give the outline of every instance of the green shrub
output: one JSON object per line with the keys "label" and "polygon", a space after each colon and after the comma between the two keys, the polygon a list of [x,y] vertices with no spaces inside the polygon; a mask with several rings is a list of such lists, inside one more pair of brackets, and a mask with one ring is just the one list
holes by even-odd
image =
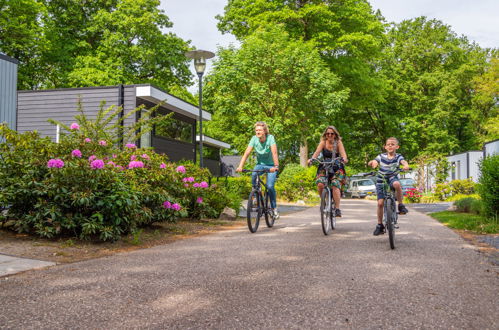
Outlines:
{"label": "green shrub", "polygon": [[[47,139],[42,139],[35,133],[19,134],[0,124],[0,135],[6,139],[0,146],[0,205],[9,206],[7,214],[0,221],[14,220],[14,228],[19,232],[33,233],[42,237],[71,236],[87,239],[114,240],[125,234],[136,231],[138,227],[146,226],[159,221],[175,222],[179,217],[199,218],[204,217],[216,218],[231,201],[222,187],[208,185],[209,172],[191,163],[176,164],[167,161],[166,157],[148,149],[127,148],[120,150],[113,145],[96,140],[88,141],[77,131],[64,135],[60,144],[56,144]],[[140,167],[133,167],[131,162],[140,162]],[[58,163],[52,168],[49,162]],[[78,149],[78,156],[73,152]]]}
{"label": "green shrub", "polygon": [[305,168],[297,164],[288,164],[279,176],[276,185],[276,189],[278,197],[289,201],[306,200],[310,191],[315,189],[315,181],[316,167],[311,167]]}
{"label": "green shrub", "polygon": [[450,202],[454,202],[460,199],[466,198],[470,197],[476,199],[480,199],[480,195],[478,194],[472,194],[468,195],[462,194],[456,194],[446,199],[446,201]]}
{"label": "green shrub", "polygon": [[455,201],[454,204],[458,212],[464,212],[469,213],[471,209],[472,202],[476,200],[475,199],[471,197],[466,197],[468,198],[462,198],[460,199]]}
{"label": "green shrub", "polygon": [[242,199],[247,199],[252,188],[251,183],[251,176],[247,175],[243,175],[239,177],[227,177],[226,179],[222,179],[216,182],[218,185],[222,185],[226,190],[228,192],[237,195]]}
{"label": "green shrub", "polygon": [[499,211],[499,155],[495,155],[493,156],[487,157],[481,161],[479,167],[480,167],[481,175],[479,181],[478,191],[480,195],[483,202],[483,206],[485,214],[489,216],[497,218]]}
{"label": "green shrub", "polygon": [[465,179],[463,180],[454,180],[448,183],[441,183],[436,185],[434,193],[437,198],[442,201],[447,200],[448,198],[458,194],[469,195],[474,193],[476,184],[470,179]]}

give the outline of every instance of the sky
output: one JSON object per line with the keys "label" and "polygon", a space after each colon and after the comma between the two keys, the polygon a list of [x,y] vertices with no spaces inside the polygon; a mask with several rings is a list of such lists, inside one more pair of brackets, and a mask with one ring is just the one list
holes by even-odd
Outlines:
{"label": "sky", "polygon": [[[499,48],[499,0],[369,0],[374,10],[379,9],[388,22],[399,22],[403,20],[426,15],[429,18],[435,18],[451,26],[452,30],[459,35],[465,35],[470,41],[475,41],[482,47],[490,47]],[[167,30],[174,33],[182,39],[191,41],[191,45],[198,49],[216,52],[217,47],[226,47],[231,44],[239,45],[236,39],[230,34],[223,35],[218,31],[215,16],[223,13],[227,0],[161,0],[161,7],[173,24],[173,28]],[[194,69],[190,68],[194,76],[197,81]],[[208,60],[207,70],[210,71],[210,65]]]}

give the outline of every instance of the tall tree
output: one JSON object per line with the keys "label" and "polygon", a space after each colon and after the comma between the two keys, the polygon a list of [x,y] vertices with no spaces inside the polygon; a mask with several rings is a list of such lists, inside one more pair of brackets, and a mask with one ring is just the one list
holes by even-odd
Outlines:
{"label": "tall tree", "polygon": [[[373,108],[376,103],[382,101],[384,88],[375,66],[385,42],[384,33],[385,25],[380,14],[373,11],[367,0],[230,0],[225,8],[224,14],[217,17],[219,21],[218,27],[224,33],[233,33],[241,42],[260,27],[282,24],[291,37],[296,40],[313,41],[316,48],[331,70],[341,78],[341,87],[351,90],[349,98],[342,106],[341,113],[333,124],[339,128],[344,137],[344,142],[348,150],[359,150],[369,144],[373,139],[372,129],[367,125],[360,133],[354,130],[359,124],[359,120],[363,121],[369,117],[366,109]],[[360,162],[363,156],[353,158],[354,162]]]}
{"label": "tall tree", "polygon": [[[298,148],[309,143],[318,141],[321,130],[334,119],[337,112],[348,95],[348,91],[338,87],[339,78],[330,71],[318,53],[313,42],[304,42],[290,38],[281,26],[276,27],[259,30],[246,38],[240,49],[231,48],[219,50],[218,60],[214,62],[212,73],[207,77],[206,92],[206,106],[215,110],[212,121],[208,127],[210,134],[230,142],[241,152],[245,149],[250,138],[254,133],[254,123],[259,120],[266,121],[276,136],[282,156],[288,161],[296,161]],[[307,154],[300,161],[306,161]]]}
{"label": "tall tree", "polygon": [[18,89],[33,89],[43,84],[44,75],[48,67],[43,60],[43,55],[46,50],[47,46],[46,40],[43,31],[41,20],[45,13],[45,7],[36,0],[0,0],[0,51],[20,61],[18,69]]}
{"label": "tall tree", "polygon": [[188,44],[172,33],[163,33],[161,29],[173,26],[167,16],[158,8],[160,0],[120,0],[114,10],[108,11],[102,10],[98,11],[87,28],[90,35],[100,33],[102,38],[90,54],[77,57],[74,70],[70,72],[69,77],[70,85],[75,86],[126,83],[153,83],[166,89],[175,85],[186,85],[190,83],[190,73],[184,53],[188,50]]}
{"label": "tall tree", "polygon": [[477,110],[473,112],[472,117],[471,125],[476,134],[479,144],[499,139],[499,61],[498,52],[497,50],[493,52],[491,59],[487,64],[484,74],[475,78],[474,81],[474,87],[475,93],[473,99],[473,107]]}
{"label": "tall tree", "polygon": [[393,26],[387,35],[391,46],[386,48],[384,60],[380,65],[380,72],[385,78],[388,84],[388,95],[385,102],[379,104],[375,110],[378,119],[377,124],[387,135],[398,135],[402,141],[406,155],[413,157],[422,152],[434,154],[466,151],[476,147],[475,131],[470,124],[475,110],[472,104],[474,90],[473,85],[474,78],[482,73],[486,63],[488,52],[477,45],[468,41],[465,37],[458,37],[448,26],[437,20],[427,20],[424,16],[411,20],[407,20]]}

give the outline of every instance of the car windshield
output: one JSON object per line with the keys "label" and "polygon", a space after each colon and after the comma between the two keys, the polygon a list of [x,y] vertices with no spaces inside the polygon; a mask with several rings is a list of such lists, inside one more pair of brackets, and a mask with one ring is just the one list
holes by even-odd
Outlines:
{"label": "car windshield", "polygon": [[402,185],[409,186],[413,186],[415,183],[413,179],[400,179],[401,186]]}
{"label": "car windshield", "polygon": [[358,186],[370,186],[375,184],[370,180],[361,180],[363,181],[358,181]]}

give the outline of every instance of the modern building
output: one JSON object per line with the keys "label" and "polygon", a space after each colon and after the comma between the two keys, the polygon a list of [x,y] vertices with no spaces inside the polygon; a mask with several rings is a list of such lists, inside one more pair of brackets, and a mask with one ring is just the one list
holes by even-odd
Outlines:
{"label": "modern building", "polygon": [[[23,132],[37,130],[41,135],[51,137],[55,142],[58,136],[58,128],[47,120],[51,118],[69,126],[75,120],[74,116],[78,114],[77,110],[80,105],[86,116],[91,119],[95,119],[101,107],[117,106],[123,109],[121,116],[125,116],[124,125],[130,127],[142,117],[148,115],[148,109],[159,105],[158,114],[173,114],[166,124],[154,128],[152,132],[143,135],[139,141],[133,141],[141,147],[153,147],[156,152],[166,154],[171,161],[178,161],[183,160],[196,161],[197,153],[196,129],[199,118],[199,111],[198,107],[163,91],[155,86],[148,84],[140,85],[126,85],[80,88],[71,88],[28,91],[18,91],[18,97],[17,118],[18,118],[17,128],[19,132]],[[216,176],[220,175],[220,149],[231,147],[227,144],[208,137],[203,136],[203,153],[205,166]],[[127,114],[143,104],[144,109],[127,118]],[[202,118],[205,121],[211,120],[211,113],[202,110]]]}
{"label": "modern building", "polygon": [[479,167],[479,163],[483,156],[483,152],[474,150],[448,156],[447,155],[447,160],[449,164],[448,181],[457,180],[467,179],[471,179],[477,183],[480,175]]}
{"label": "modern building", "polygon": [[499,139],[496,140],[484,143],[483,148],[483,156],[486,157],[499,154]]}
{"label": "modern building", "polygon": [[17,101],[17,79],[18,61],[15,59],[1,53],[0,54],[0,123],[7,123],[11,129],[16,129],[17,123],[16,113]]}

